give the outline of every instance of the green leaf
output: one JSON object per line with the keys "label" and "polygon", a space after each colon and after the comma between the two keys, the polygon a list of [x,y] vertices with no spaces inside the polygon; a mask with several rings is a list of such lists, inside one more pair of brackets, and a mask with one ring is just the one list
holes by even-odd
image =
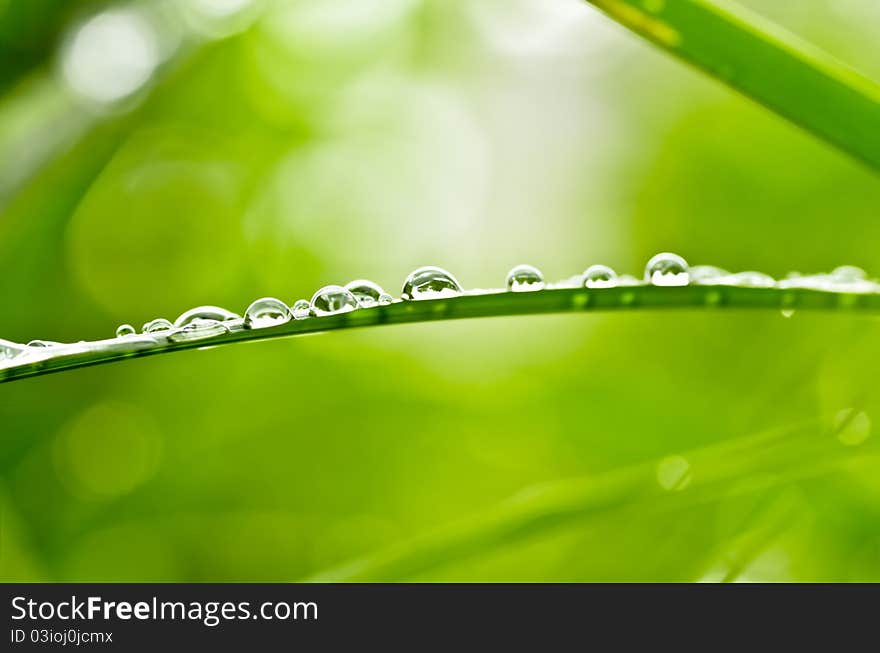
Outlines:
{"label": "green leaf", "polygon": [[673,54],[876,169],[880,169],[880,86],[819,49],[732,2],[697,0],[587,0],[619,23]]}
{"label": "green leaf", "polygon": [[880,293],[833,292],[824,290],[703,285],[668,287],[649,285],[635,285],[610,288],[561,288],[530,292],[485,292],[444,299],[397,302],[335,315],[294,320],[270,328],[250,329],[234,324],[224,333],[199,337],[198,332],[171,331],[93,342],[85,342],[40,349],[8,359],[5,366],[0,366],[0,383],[28,377],[131,358],[238,342],[292,336],[348,328],[470,318],[592,311],[655,309],[706,309],[833,310],[880,314]]}

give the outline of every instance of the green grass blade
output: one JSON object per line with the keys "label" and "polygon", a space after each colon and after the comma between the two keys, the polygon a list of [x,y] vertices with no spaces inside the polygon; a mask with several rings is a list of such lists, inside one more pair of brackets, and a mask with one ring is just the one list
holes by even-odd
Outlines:
{"label": "green grass blade", "polygon": [[621,24],[669,52],[729,85],[733,88],[876,169],[880,169],[880,87],[814,46],[731,2],[698,0],[587,0]]}
{"label": "green grass blade", "polygon": [[843,311],[868,314],[880,314],[880,293],[854,293],[825,291],[802,288],[791,289],[708,285],[670,287],[639,285],[597,289],[577,288],[548,289],[536,292],[490,292],[443,299],[399,302],[335,315],[295,320],[274,327],[257,329],[233,328],[228,332],[213,336],[181,339],[173,335],[151,334],[102,341],[77,343],[38,351],[7,360],[5,366],[0,365],[0,383],[65,370],[139,357],[238,342],[301,335],[348,328],[472,318],[573,312],[653,309],[739,309]]}
{"label": "green grass blade", "polygon": [[[585,528],[612,514],[618,519],[635,519],[653,512],[664,513],[682,510],[742,495],[762,494],[839,472],[852,460],[878,457],[877,446],[843,447],[835,437],[840,427],[831,432],[812,422],[710,445],[683,454],[690,464],[691,482],[672,491],[661,488],[657,479],[658,461],[610,471],[593,477],[557,481],[528,489],[486,513],[450,525],[366,557],[308,578],[309,582],[372,582],[407,581],[457,562],[488,554],[556,530],[576,527]],[[744,534],[747,544],[760,549],[788,519],[783,512],[764,522],[760,522],[754,534]]]}

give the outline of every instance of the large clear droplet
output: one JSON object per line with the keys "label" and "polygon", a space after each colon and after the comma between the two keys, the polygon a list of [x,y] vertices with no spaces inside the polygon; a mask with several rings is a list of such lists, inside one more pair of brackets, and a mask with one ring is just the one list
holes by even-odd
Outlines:
{"label": "large clear droplet", "polygon": [[664,252],[656,255],[649,260],[645,269],[645,281],[657,286],[683,286],[689,284],[689,271],[687,262],[682,257],[672,253]]}
{"label": "large clear droplet", "polygon": [[246,310],[245,315],[245,326],[256,329],[274,326],[285,323],[291,319],[291,313],[289,307],[283,302],[275,298],[268,297],[258,299],[251,303]]}
{"label": "large clear droplet", "polygon": [[585,287],[592,288],[608,288],[617,286],[617,274],[613,269],[607,266],[598,264],[591,266],[584,271],[583,278],[583,283]]}
{"label": "large clear droplet", "polygon": [[116,337],[120,338],[133,335],[136,333],[136,329],[132,325],[128,324],[121,324],[116,330]]}
{"label": "large clear droplet", "polygon": [[334,285],[328,285],[318,290],[313,296],[310,305],[311,313],[316,316],[327,316],[347,312],[356,309],[358,306],[355,296],[348,290],[342,286]]}
{"label": "large clear droplet", "polygon": [[157,318],[144,324],[142,328],[142,333],[156,333],[170,330],[173,328],[173,324],[169,320],[162,318]]}
{"label": "large clear droplet", "polygon": [[174,323],[174,327],[179,328],[183,328],[200,321],[211,322],[221,322],[238,319],[240,316],[223,308],[215,306],[199,306],[186,311],[177,318]]}
{"label": "large clear droplet", "polygon": [[346,284],[345,288],[353,294],[359,306],[364,307],[371,307],[377,305],[382,295],[385,294],[383,289],[377,284],[369,280],[363,279],[359,279]]}
{"label": "large clear droplet", "polygon": [[506,279],[506,284],[507,290],[514,292],[525,292],[541,290],[545,287],[545,282],[544,277],[541,271],[533,266],[525,264],[514,266],[508,273]]}
{"label": "large clear droplet", "polygon": [[447,298],[454,297],[461,294],[462,290],[461,286],[452,274],[441,268],[432,266],[425,266],[415,270],[406,278],[401,296],[405,300],[421,300]]}
{"label": "large clear droplet", "polygon": [[307,318],[310,314],[310,302],[305,299],[297,299],[291,307],[291,311],[295,319],[300,320]]}

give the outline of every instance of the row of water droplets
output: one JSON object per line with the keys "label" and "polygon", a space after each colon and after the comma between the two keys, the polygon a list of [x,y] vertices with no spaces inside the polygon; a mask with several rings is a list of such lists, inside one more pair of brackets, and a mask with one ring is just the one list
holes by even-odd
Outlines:
{"label": "row of water droplets", "polygon": [[[465,290],[452,274],[439,267],[427,266],[416,269],[406,279],[399,299],[394,298],[371,280],[359,279],[344,285],[327,285],[316,291],[310,300],[300,299],[290,305],[279,299],[268,297],[257,299],[248,306],[243,316],[217,306],[200,306],[184,312],[173,322],[164,318],[156,318],[144,324],[139,332],[131,324],[121,324],[116,331],[116,339],[125,342],[138,338],[143,342],[159,344],[164,337],[173,342],[208,338],[232,331],[273,327],[294,320],[317,318],[404,301],[450,298],[455,296],[505,292],[532,292],[547,289],[584,287],[594,289],[642,285],[669,286],[704,285],[769,288],[798,288],[851,293],[880,293],[880,282],[869,279],[864,271],[854,266],[841,266],[829,273],[812,275],[789,274],[785,279],[777,280],[763,273],[751,271],[732,273],[714,266],[691,266],[679,255],[665,252],[656,255],[647,262],[642,279],[616,272],[606,265],[592,265],[582,273],[557,282],[547,282],[539,269],[530,265],[518,265],[511,269],[504,280],[506,288]],[[23,345],[0,339],[0,363],[29,354],[45,358],[49,351],[72,346],[50,341],[35,340]]]}

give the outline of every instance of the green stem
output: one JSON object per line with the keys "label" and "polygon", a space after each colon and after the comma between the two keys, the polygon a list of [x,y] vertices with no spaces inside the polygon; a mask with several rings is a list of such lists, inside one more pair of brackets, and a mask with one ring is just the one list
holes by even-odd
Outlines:
{"label": "green stem", "polygon": [[876,169],[880,169],[880,86],[857,73],[821,50],[730,1],[682,0],[587,0],[619,23],[673,54]]}
{"label": "green stem", "polygon": [[696,285],[677,287],[639,285],[600,289],[564,288],[521,293],[497,292],[465,295],[446,299],[401,302],[334,315],[295,320],[270,328],[254,329],[237,328],[211,337],[185,339],[159,334],[68,345],[31,355],[26,354],[8,361],[5,367],[0,367],[0,383],[59,371],[139,357],[239,342],[300,335],[347,328],[484,317],[576,312],[652,309],[756,309],[809,311],[834,310],[870,314],[880,313],[880,293],[848,293],[813,290]]}

